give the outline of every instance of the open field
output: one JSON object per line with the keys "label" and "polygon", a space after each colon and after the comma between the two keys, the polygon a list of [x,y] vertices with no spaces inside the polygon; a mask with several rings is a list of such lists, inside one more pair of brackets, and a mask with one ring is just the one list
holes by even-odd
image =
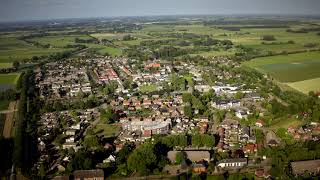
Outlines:
{"label": "open field", "polygon": [[144,85],[140,87],[139,86],[139,90],[144,93],[149,92],[153,92],[157,90],[157,86],[155,85]]}
{"label": "open field", "polygon": [[283,128],[286,129],[290,126],[297,127],[303,124],[303,122],[304,121],[293,118],[280,118],[282,119],[278,119],[274,120],[277,121],[271,125],[270,128],[273,129]]}
{"label": "open field", "polygon": [[120,131],[120,126],[118,125],[102,124],[97,124],[95,128],[94,127],[94,132],[95,134],[104,135],[105,137],[109,137],[114,136]]}
{"label": "open field", "polygon": [[13,64],[11,63],[0,63],[0,69],[5,68],[11,68]]}
{"label": "open field", "polygon": [[[76,43],[75,40],[76,38],[83,39],[88,40],[86,39],[91,39],[92,37],[85,35],[75,35],[69,36],[71,35],[67,36],[48,36],[37,38],[33,38],[32,40],[44,45],[47,44],[49,44],[55,47],[63,48],[64,47],[68,45],[72,45],[81,44],[86,46],[90,48],[91,49],[97,50],[98,53],[102,55],[106,54],[107,53],[113,56],[118,56],[122,55],[122,53],[121,49],[116,48],[99,44],[89,43]],[[111,34],[109,33],[109,35],[113,35]]]}
{"label": "open field", "polygon": [[285,84],[301,92],[306,93],[310,91],[316,91],[320,89],[320,79],[319,81],[320,73],[320,52],[305,52],[307,53],[302,53],[286,55],[275,56],[258,58],[252,60],[244,63],[244,65],[249,67],[254,68],[259,71],[270,75],[280,82]]}
{"label": "open field", "polygon": [[6,84],[15,85],[19,79],[20,75],[20,73],[12,73],[8,74],[0,74],[0,84]]}
{"label": "open field", "polygon": [[295,89],[299,89],[302,92],[306,94],[307,94],[311,91],[318,92],[320,92],[320,78],[317,78],[313,79],[301,81],[296,82],[292,83],[287,83],[287,85]]}
{"label": "open field", "polygon": [[61,52],[65,49],[57,48],[53,48],[49,49],[36,47],[29,44],[23,41],[13,37],[6,38],[2,37],[0,37],[0,63],[6,63],[2,65],[0,65],[0,68],[4,66],[8,66],[9,64],[10,63],[16,60],[18,61],[20,60],[32,58],[34,56],[40,56],[47,55],[59,52]]}

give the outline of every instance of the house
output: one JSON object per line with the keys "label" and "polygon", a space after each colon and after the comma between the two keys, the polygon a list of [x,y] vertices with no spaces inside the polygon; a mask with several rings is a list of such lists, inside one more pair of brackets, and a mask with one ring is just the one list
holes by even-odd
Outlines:
{"label": "house", "polygon": [[192,167],[192,171],[195,173],[200,173],[198,174],[205,173],[206,172],[206,168],[205,165],[204,165],[201,163],[195,163],[197,164],[193,164]]}
{"label": "house", "polygon": [[[209,161],[210,159],[210,153],[207,151],[184,151],[187,155],[187,157],[190,161],[195,162],[199,162],[204,160],[205,161]],[[168,159],[172,162],[174,163],[176,160],[176,154],[180,151],[169,151],[167,155]]]}
{"label": "house", "polygon": [[200,92],[207,92],[211,90],[212,88],[208,85],[196,85],[194,86],[195,90],[196,90]]}
{"label": "house", "polygon": [[116,161],[116,157],[114,155],[110,155],[109,157],[104,160],[103,159],[103,163],[107,163],[114,162]]}
{"label": "house", "polygon": [[255,172],[256,177],[261,178],[268,178],[271,176],[263,169],[257,169]]}
{"label": "house", "polygon": [[257,145],[255,144],[248,144],[243,147],[243,151],[246,153],[253,153],[257,152]]}
{"label": "house", "polygon": [[265,137],[267,145],[274,147],[274,146],[278,146],[280,143],[280,141],[276,135],[273,131],[269,131],[266,135]]}
{"label": "house", "polygon": [[320,159],[316,160],[300,161],[292,162],[290,163],[293,175],[301,175],[306,173],[306,172],[314,174],[319,174],[320,172]]}
{"label": "house", "polygon": [[223,168],[240,168],[247,165],[247,159],[245,158],[238,158],[234,159],[226,159],[222,160],[217,163],[217,166]]}
{"label": "house", "polygon": [[263,120],[260,119],[256,121],[258,122],[255,123],[256,126],[261,128],[262,127],[266,124],[265,123]]}
{"label": "house", "polygon": [[76,135],[76,131],[78,130],[75,129],[67,129],[65,132],[66,135],[69,136],[75,136]]}
{"label": "house", "polygon": [[249,115],[248,111],[241,110],[237,110],[235,113],[236,117],[237,117],[241,119],[247,119],[248,117],[248,113]]}
{"label": "house", "polygon": [[99,169],[94,169],[96,170],[78,170],[74,171],[73,176],[74,174],[74,179],[77,180],[104,180],[104,174],[103,170]]}
{"label": "house", "polygon": [[76,147],[76,143],[72,142],[67,142],[63,144],[62,147],[64,149],[68,149],[72,148],[75,149]]}

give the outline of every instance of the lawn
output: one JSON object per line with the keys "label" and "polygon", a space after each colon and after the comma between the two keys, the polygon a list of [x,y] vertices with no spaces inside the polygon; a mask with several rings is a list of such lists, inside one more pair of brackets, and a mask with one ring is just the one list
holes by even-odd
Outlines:
{"label": "lawn", "polygon": [[144,93],[149,92],[153,92],[157,90],[157,86],[152,84],[153,85],[144,85],[139,87],[139,90]]}
{"label": "lawn", "polygon": [[108,137],[115,136],[118,132],[119,134],[120,129],[120,126],[116,124],[97,124],[94,130],[94,134],[105,135],[103,136]]}
{"label": "lawn", "polygon": [[272,129],[276,129],[274,130],[281,128],[287,129],[290,125],[291,126],[297,127],[303,124],[303,122],[304,121],[293,118],[280,118],[282,119],[277,119],[272,122],[272,125],[269,127]]}

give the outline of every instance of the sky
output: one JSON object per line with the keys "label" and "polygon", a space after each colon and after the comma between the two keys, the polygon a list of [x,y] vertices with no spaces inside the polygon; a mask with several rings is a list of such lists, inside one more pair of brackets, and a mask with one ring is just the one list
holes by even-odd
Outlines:
{"label": "sky", "polygon": [[297,15],[301,14],[306,15],[320,15],[320,0],[0,0],[0,21],[4,22],[13,21],[34,20],[51,19],[72,18],[95,17],[133,16],[164,15],[213,14],[233,15],[246,14],[292,14]]}

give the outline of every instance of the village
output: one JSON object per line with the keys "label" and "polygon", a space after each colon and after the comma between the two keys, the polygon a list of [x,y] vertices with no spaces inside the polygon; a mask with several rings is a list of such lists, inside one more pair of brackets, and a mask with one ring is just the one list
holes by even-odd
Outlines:
{"label": "village", "polygon": [[[177,175],[184,172],[191,168],[193,173],[199,174],[206,173],[213,175],[227,172],[254,172],[257,178],[270,178],[271,158],[258,152],[260,148],[282,146],[282,140],[272,129],[268,128],[268,110],[263,104],[271,99],[269,95],[262,95],[260,89],[254,81],[250,84],[234,82],[229,80],[243,78],[242,74],[227,72],[219,68],[219,64],[226,64],[233,67],[238,67],[237,63],[221,58],[212,60],[214,68],[209,70],[205,67],[193,62],[178,62],[171,64],[165,61],[155,60],[141,63],[133,59],[104,57],[95,58],[59,61],[46,64],[35,70],[36,87],[45,106],[56,105],[55,111],[42,113],[38,128],[38,148],[40,155],[34,168],[39,170],[43,164],[47,164],[46,172],[56,179],[65,177],[72,159],[73,154],[84,149],[89,150],[93,153],[101,147],[104,153],[94,160],[96,169],[92,170],[77,170],[73,173],[76,178],[104,178],[103,167],[112,165],[116,162],[118,153],[128,145],[138,147],[145,143],[153,143],[160,137],[181,136],[185,137],[184,146],[176,145],[166,153],[169,164],[163,168],[163,173],[167,175]],[[319,140],[320,125],[312,121],[310,124],[299,127],[290,126],[284,134],[291,135],[296,141]],[[209,143],[195,145],[194,141],[196,135],[210,137]],[[87,102],[80,108],[70,108],[75,99],[79,102]],[[212,70],[216,81],[210,83],[207,76],[212,76]],[[297,175],[303,171],[292,169]],[[178,156],[183,156],[182,161],[177,162]],[[216,167],[208,166],[213,161]],[[94,101],[93,106],[87,101]]]}

